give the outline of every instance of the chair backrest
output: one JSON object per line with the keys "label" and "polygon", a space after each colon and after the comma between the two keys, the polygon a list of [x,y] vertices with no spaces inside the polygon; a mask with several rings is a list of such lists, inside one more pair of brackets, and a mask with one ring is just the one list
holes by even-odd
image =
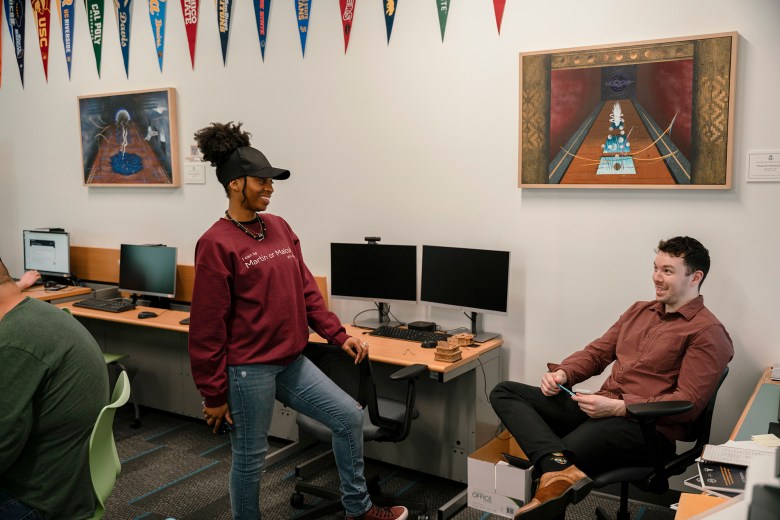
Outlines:
{"label": "chair backrest", "polygon": [[100,505],[99,510],[103,510],[107,499],[112,491],[121,469],[120,463],[116,448],[112,427],[116,410],[128,402],[130,395],[130,383],[126,372],[121,371],[112,394],[111,403],[105,406],[99,414],[89,441],[89,462],[93,489]]}
{"label": "chair backrest", "polygon": [[730,371],[726,365],[706,407],[700,414],[691,427],[687,441],[696,443],[692,447],[682,453],[675,456],[666,462],[665,466],[667,475],[675,475],[681,473],[698,458],[706,444],[709,443],[716,399],[721,386]]}

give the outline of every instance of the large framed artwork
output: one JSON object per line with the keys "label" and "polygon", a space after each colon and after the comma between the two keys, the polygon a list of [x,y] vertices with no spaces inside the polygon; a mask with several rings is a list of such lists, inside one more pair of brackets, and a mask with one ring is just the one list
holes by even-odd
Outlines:
{"label": "large framed artwork", "polygon": [[178,156],[178,141],[175,90],[171,88],[85,96],[78,97],[82,156],[83,180],[86,186],[134,187],[177,187],[180,183]]}
{"label": "large framed artwork", "polygon": [[561,50],[520,53],[519,186],[523,188],[642,188],[729,189],[731,185],[735,78],[738,34],[734,32],[680,38]]}

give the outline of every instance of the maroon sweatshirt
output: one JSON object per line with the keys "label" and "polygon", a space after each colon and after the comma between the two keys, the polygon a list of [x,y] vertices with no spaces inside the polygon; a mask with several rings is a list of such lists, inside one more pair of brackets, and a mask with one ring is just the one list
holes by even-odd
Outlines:
{"label": "maroon sweatshirt", "polygon": [[[307,344],[310,326],[331,344],[342,345],[348,337],[337,316],[327,310],[314,278],[303,261],[298,237],[281,217],[265,213],[262,217],[266,225],[265,240],[256,241],[226,219],[220,219],[198,240],[195,252],[195,272],[189,332],[189,352],[193,378],[207,406],[214,407],[227,403],[227,366],[258,363],[282,365],[289,364],[298,357]],[[247,227],[254,232],[261,232],[258,222]]]}

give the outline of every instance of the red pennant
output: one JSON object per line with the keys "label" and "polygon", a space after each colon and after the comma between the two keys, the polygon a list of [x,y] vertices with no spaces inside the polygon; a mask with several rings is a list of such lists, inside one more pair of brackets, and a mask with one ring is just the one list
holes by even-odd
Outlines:
{"label": "red pennant", "polygon": [[35,14],[37,31],[41,55],[46,81],[48,81],[48,60],[49,38],[51,33],[50,18],[50,0],[31,0],[31,5]]}
{"label": "red pennant", "polygon": [[194,60],[196,44],[197,25],[198,21],[199,4],[199,0],[181,0],[182,10],[189,47],[192,65],[193,70],[194,68]]}
{"label": "red pennant", "polygon": [[493,0],[496,19],[497,27],[499,35],[500,35],[503,16],[505,5],[506,0]]}
{"label": "red pennant", "polygon": [[357,0],[339,0],[342,19],[343,30],[345,49],[345,53],[347,52],[352,26],[356,4]]}

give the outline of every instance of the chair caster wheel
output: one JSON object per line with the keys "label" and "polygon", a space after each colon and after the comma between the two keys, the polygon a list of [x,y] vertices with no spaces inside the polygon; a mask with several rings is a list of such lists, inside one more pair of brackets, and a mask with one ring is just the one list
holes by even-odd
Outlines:
{"label": "chair caster wheel", "polygon": [[141,421],[138,419],[136,419],[131,422],[130,427],[132,429],[138,429],[141,425]]}
{"label": "chair caster wheel", "polygon": [[290,504],[292,508],[299,509],[304,506],[305,499],[303,494],[299,492],[294,492],[290,498]]}

